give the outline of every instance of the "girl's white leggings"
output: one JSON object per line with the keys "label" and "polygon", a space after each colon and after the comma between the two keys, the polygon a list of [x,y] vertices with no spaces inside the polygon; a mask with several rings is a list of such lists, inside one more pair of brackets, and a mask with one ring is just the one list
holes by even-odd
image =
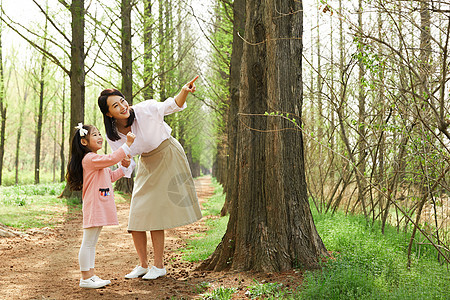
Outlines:
{"label": "girl's white leggings", "polygon": [[95,267],[95,250],[96,246],[102,227],[92,227],[90,228],[85,228],[83,232],[83,237],[82,242],[79,253],[79,262],[81,271],[88,271]]}

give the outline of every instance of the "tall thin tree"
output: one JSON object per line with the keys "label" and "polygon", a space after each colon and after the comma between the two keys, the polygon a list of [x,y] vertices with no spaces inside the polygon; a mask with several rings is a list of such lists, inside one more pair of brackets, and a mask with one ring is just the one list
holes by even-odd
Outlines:
{"label": "tall thin tree", "polygon": [[[84,40],[85,18],[84,0],[73,0],[69,7],[71,12],[72,19],[71,26],[72,35],[71,46],[71,54],[70,81],[71,91],[70,114],[70,133],[69,137],[72,138],[75,132],[75,127],[80,122],[84,122],[85,100],[85,61]],[[66,187],[61,196],[67,197],[76,196],[80,198],[80,192],[71,192],[67,184]]]}
{"label": "tall thin tree", "polygon": [[[40,67],[39,82],[39,100],[38,104],[37,117],[35,139],[35,170],[34,183],[37,184],[40,182],[40,170],[41,144],[42,132],[44,113],[44,105],[45,83],[45,76],[47,60],[46,55],[42,53],[42,58]],[[46,50],[47,46],[47,41],[46,37],[48,28],[48,22],[46,18],[44,29],[43,44],[43,49]]]}
{"label": "tall thin tree", "polygon": [[[7,106],[5,98],[4,72],[3,61],[2,28],[2,24],[0,21],[0,120],[1,118],[0,127],[0,182],[0,186],[2,183],[3,163],[5,150],[6,128],[6,122]],[[3,6],[2,2],[0,2],[0,6]]]}

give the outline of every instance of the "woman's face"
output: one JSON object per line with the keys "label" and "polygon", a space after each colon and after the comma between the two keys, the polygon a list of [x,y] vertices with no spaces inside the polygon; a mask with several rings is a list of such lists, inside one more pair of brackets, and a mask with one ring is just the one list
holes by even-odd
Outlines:
{"label": "woman's face", "polygon": [[129,107],[128,103],[127,102],[123,97],[115,95],[114,95],[107,97],[107,104],[109,112],[106,115],[113,118],[118,119],[126,119],[130,116]]}

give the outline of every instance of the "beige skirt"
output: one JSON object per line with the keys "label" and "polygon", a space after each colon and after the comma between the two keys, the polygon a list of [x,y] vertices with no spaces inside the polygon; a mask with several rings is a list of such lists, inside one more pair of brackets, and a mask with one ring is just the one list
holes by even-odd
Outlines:
{"label": "beige skirt", "polygon": [[194,183],[186,156],[184,150],[179,142],[175,138],[172,137],[162,142],[160,146],[154,150],[148,153],[141,154],[139,162],[132,195],[128,227],[128,231],[147,231],[168,229],[193,223],[202,217],[195,189]]}

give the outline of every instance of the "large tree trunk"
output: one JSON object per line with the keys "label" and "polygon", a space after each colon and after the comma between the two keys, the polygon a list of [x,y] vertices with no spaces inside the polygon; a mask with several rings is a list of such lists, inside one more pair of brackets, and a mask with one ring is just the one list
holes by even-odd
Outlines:
{"label": "large tree trunk", "polygon": [[[232,207],[227,231],[213,255],[200,267],[217,271],[230,268],[234,270],[251,270],[268,272],[288,270],[295,267],[318,268],[321,255],[327,256],[325,247],[315,228],[308,201],[305,178],[302,133],[297,130],[290,130],[295,126],[289,121],[275,117],[254,116],[269,111],[290,112],[299,124],[303,97],[302,90],[302,1],[290,0],[275,4],[275,0],[269,0],[262,3],[258,0],[247,0],[245,30],[245,40],[257,45],[244,43],[241,74],[239,108],[241,119],[238,126],[237,147],[237,165],[240,169],[237,198],[232,200]],[[280,17],[279,12],[287,13]]]}
{"label": "large tree trunk", "polygon": [[122,24],[121,37],[122,63],[122,86],[121,91],[130,105],[133,103],[132,94],[132,60],[131,37],[131,4],[130,0],[122,0],[121,13]]}
{"label": "large tree trunk", "polygon": [[[72,31],[71,54],[71,69],[70,73],[71,91],[71,102],[70,125],[70,140],[74,136],[75,128],[79,122],[84,122],[85,87],[85,77],[84,62],[85,58],[84,47],[84,27],[85,19],[84,0],[73,0],[70,9],[72,17],[72,21],[71,25]],[[66,197],[76,197],[81,198],[81,192],[71,192],[67,184],[61,196]]]}
{"label": "large tree trunk", "polygon": [[72,138],[75,131],[75,127],[80,122],[84,122],[85,92],[85,77],[84,62],[85,58],[84,49],[84,27],[85,19],[84,0],[73,0],[71,5],[72,23],[72,33],[71,56],[71,74],[70,78],[71,84],[71,105],[70,128],[70,138]]}
{"label": "large tree trunk", "polygon": [[[132,85],[132,60],[131,37],[131,10],[132,8],[130,0],[122,0],[122,33],[121,37],[122,59],[122,92],[125,98],[131,106],[133,102]],[[123,177],[116,182],[114,187],[116,191],[121,191],[125,193],[131,194],[133,190],[134,180],[130,178]]]}
{"label": "large tree trunk", "polygon": [[233,36],[232,53],[230,65],[230,99],[228,111],[227,129],[228,150],[228,161],[227,163],[228,167],[225,187],[226,199],[221,212],[222,217],[230,212],[232,199],[236,199],[236,193],[239,182],[237,181],[238,177],[239,168],[236,168],[236,141],[238,122],[239,92],[240,71],[243,46],[242,38],[238,36],[238,32],[242,36],[244,36],[245,22],[245,8],[246,0],[235,0],[233,3]]}
{"label": "large tree trunk", "polygon": [[160,83],[160,89],[159,91],[160,101],[165,101],[166,97],[165,62],[165,51],[167,51],[166,46],[165,40],[164,21],[163,23],[164,17],[164,0],[158,0],[159,7],[158,18],[158,30],[159,54],[158,58],[159,64],[159,75],[158,75]]}
{"label": "large tree trunk", "polygon": [[152,54],[152,25],[153,21],[152,12],[152,0],[145,0],[144,3],[144,77],[144,86],[143,93],[144,99],[153,99],[153,87],[152,83],[153,79],[152,80],[153,75]]}

